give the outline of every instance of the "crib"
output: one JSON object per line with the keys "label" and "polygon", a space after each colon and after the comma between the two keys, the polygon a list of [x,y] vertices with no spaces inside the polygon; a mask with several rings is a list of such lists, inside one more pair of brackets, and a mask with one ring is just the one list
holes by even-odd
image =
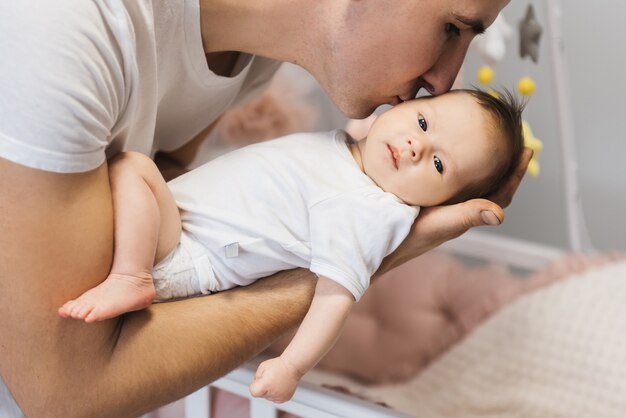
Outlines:
{"label": "crib", "polygon": [[[251,398],[250,403],[250,418],[276,418],[279,410],[293,414],[303,418],[348,418],[352,417],[373,418],[410,418],[405,414],[390,410],[381,406],[348,396],[307,382],[302,382],[291,401],[279,406],[265,400]],[[185,400],[185,418],[211,418],[210,407],[210,398],[211,386],[246,398],[250,398],[248,387],[254,376],[256,367],[246,364],[210,385],[188,396]]]}

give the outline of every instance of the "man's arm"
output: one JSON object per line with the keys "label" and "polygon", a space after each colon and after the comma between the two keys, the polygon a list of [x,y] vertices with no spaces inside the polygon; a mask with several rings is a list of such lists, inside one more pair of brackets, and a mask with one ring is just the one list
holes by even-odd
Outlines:
{"label": "man's arm", "polygon": [[180,397],[208,383],[257,353],[288,329],[298,324],[307,311],[314,288],[313,275],[302,270],[285,272],[279,276],[260,281],[251,286],[203,298],[156,305],[147,310],[127,315],[120,319],[90,325],[58,318],[55,310],[66,300],[78,295],[102,281],[108,273],[111,263],[113,235],[111,199],[106,164],[86,174],[56,174],[31,169],[0,159],[0,348],[0,372],[25,414],[30,417],[133,417]]}

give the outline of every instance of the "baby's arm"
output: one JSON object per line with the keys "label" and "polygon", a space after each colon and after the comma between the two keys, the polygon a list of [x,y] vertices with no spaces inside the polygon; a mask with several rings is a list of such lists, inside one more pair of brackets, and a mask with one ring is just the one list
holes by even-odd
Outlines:
{"label": "baby's arm", "polygon": [[111,271],[106,280],[96,287],[85,292],[79,297],[64,304],[59,310],[59,315],[92,322],[112,318],[126,312],[142,309],[151,304],[156,294],[151,273],[156,258],[160,259],[174,248],[179,239],[181,226],[179,213],[174,199],[153,161],[139,153],[127,152],[114,157],[109,163],[109,177],[113,201],[115,247]]}
{"label": "baby's arm", "polygon": [[303,321],[294,337],[283,353],[279,357],[268,360],[260,364],[250,388],[251,394],[256,397],[263,397],[278,404],[291,399],[302,376],[317,364],[326,353],[334,344],[339,336],[351,307],[354,302],[354,297],[347,289],[330,279],[320,276],[315,291],[311,305]]}

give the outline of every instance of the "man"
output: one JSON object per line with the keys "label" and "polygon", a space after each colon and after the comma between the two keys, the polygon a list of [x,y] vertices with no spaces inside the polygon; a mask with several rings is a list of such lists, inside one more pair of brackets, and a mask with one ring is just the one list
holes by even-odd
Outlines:
{"label": "man", "polygon": [[[4,58],[0,66],[0,262],[0,373],[17,402],[28,417],[133,417],[184,395],[216,378],[252,356],[304,317],[315,284],[312,275],[302,271],[288,271],[249,287],[203,298],[158,305],[116,320],[88,325],[59,318],[55,311],[63,303],[102,281],[109,271],[113,244],[113,224],[106,158],[122,150],[171,151],[204,134],[224,110],[254,94],[267,83],[276,66],[273,60],[297,63],[313,74],[340,109],[350,117],[365,117],[382,103],[394,104],[414,96],[421,87],[436,95],[449,89],[473,37],[492,22],[508,0],[324,0],[266,0],[177,0],[145,1],[23,0],[0,4],[0,51]],[[483,199],[454,206],[422,211],[407,241],[386,262],[381,273],[434,247],[476,225],[499,224],[503,218],[501,206]],[[517,186],[521,174],[494,200],[506,206]],[[525,155],[518,172],[523,173],[529,157]],[[170,155],[184,165],[180,152]]]}

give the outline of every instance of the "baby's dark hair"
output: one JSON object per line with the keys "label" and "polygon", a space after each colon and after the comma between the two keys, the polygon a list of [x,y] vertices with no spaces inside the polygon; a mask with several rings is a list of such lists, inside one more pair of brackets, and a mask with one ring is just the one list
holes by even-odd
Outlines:
{"label": "baby's dark hair", "polygon": [[500,91],[487,92],[478,88],[455,90],[451,93],[463,93],[470,94],[488,113],[491,117],[493,130],[491,134],[495,135],[507,145],[506,154],[500,163],[493,172],[482,180],[467,186],[458,194],[443,204],[455,204],[473,198],[484,197],[495,191],[508,180],[513,173],[521,157],[524,146],[522,127],[522,113],[526,104],[509,90],[504,88]]}

